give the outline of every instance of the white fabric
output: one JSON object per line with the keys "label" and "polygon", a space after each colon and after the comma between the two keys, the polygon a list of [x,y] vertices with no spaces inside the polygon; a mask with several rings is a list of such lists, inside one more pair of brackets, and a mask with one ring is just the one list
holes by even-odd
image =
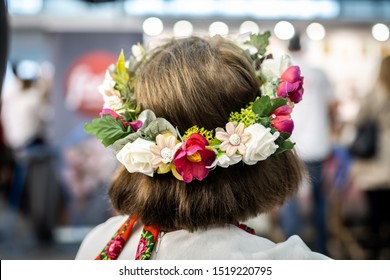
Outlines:
{"label": "white fabric", "polygon": [[298,56],[294,56],[294,64],[300,65],[301,74],[304,78],[304,93],[302,101],[294,107],[292,114],[294,122],[294,130],[292,135],[292,139],[296,144],[296,150],[303,160],[308,161],[314,161],[323,160],[329,153],[332,147],[329,116],[329,106],[334,97],[331,85],[323,71],[319,69],[312,67],[302,60]]}
{"label": "white fabric", "polygon": [[[201,260],[212,259],[234,259],[232,260],[258,259],[330,259],[328,257],[311,251],[298,236],[292,236],[287,241],[276,244],[269,240],[255,235],[250,234],[232,224],[225,227],[216,227],[205,230],[201,230],[191,233],[185,230],[181,230],[160,234],[158,242],[153,250],[152,259],[160,260],[189,259],[197,259]],[[113,235],[127,218],[126,216],[117,216],[111,218],[104,223],[97,226],[89,233],[83,241],[76,256],[76,259],[95,259]],[[134,260],[138,244],[141,234],[142,226],[136,223],[130,238],[119,257],[118,260]]]}
{"label": "white fabric", "polygon": [[6,88],[2,100],[2,113],[1,118],[4,130],[5,138],[8,145],[12,148],[17,149],[25,146],[39,134],[43,127],[43,121],[45,117],[46,108],[43,102],[43,93],[39,88],[33,87],[23,90],[20,84],[18,84],[13,87]]}

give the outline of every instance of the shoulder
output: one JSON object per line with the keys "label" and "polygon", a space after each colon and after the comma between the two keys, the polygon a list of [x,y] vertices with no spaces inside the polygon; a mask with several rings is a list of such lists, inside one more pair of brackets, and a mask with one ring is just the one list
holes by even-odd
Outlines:
{"label": "shoulder", "polygon": [[299,236],[295,235],[285,241],[280,243],[275,244],[275,246],[267,252],[271,260],[272,259],[279,259],[290,260],[294,259],[303,260],[329,260],[330,258],[322,254],[312,251],[303,241]]}
{"label": "shoulder", "polygon": [[159,259],[230,259],[234,260],[267,259],[327,259],[327,257],[311,251],[298,236],[291,237],[286,241],[282,243],[275,243],[266,238],[250,234],[242,230],[235,226],[231,225],[226,227],[218,227],[205,230],[201,230],[191,233],[184,231],[171,232],[164,235],[160,241],[159,249],[155,253],[154,258]]}
{"label": "shoulder", "polygon": [[100,252],[115,233],[126,220],[129,216],[114,216],[109,219],[105,222],[97,226],[90,231],[83,240],[78,251],[76,255],[76,259],[88,259],[93,260]]}

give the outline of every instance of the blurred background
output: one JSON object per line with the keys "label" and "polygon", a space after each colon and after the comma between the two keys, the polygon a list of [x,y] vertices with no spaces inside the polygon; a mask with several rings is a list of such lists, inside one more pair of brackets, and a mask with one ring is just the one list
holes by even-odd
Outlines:
{"label": "blurred background", "polygon": [[[307,88],[324,95],[317,98],[313,96],[316,112],[323,111],[327,121],[318,123],[313,131],[304,128],[297,115],[295,138],[309,139],[311,135],[320,135],[322,140],[329,136],[328,142],[311,145],[318,156],[301,151],[306,163],[321,162],[321,173],[314,179],[322,182],[317,189],[307,182],[302,185],[301,190],[286,206],[247,222],[260,234],[278,243],[297,233],[314,250],[322,252],[336,259],[390,259],[388,215],[384,216],[379,228],[372,224],[372,205],[367,197],[365,188],[350,174],[356,159],[348,152],[356,131],[356,120],[364,99],[375,87],[382,59],[390,54],[390,1],[370,0],[354,1],[342,0],[177,0],[7,0],[9,32],[7,68],[1,95],[0,208],[0,259],[73,259],[83,238],[88,231],[114,214],[106,195],[108,185],[117,164],[113,155],[96,140],[83,132],[83,125],[100,112],[103,101],[96,88],[102,83],[106,67],[115,61],[121,49],[130,54],[132,45],[141,41],[148,49],[170,37],[218,35],[235,38],[269,30],[273,34],[268,50],[276,56],[287,52],[297,63],[311,66],[301,67]],[[314,121],[317,114],[304,113],[303,123]],[[381,213],[390,211],[388,206],[380,209]],[[321,82],[316,81],[314,76],[321,76]]]}

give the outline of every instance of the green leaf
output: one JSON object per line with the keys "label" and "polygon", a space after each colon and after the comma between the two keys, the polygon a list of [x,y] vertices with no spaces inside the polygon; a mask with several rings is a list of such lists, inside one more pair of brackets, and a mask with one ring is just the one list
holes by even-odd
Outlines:
{"label": "green leaf", "polygon": [[284,141],[279,142],[281,143],[277,143],[279,146],[277,150],[275,151],[274,155],[277,155],[289,150],[293,149],[293,148],[295,144],[295,143],[292,142],[288,140]]}
{"label": "green leaf", "polygon": [[252,110],[255,113],[260,117],[268,116],[270,111],[271,105],[271,100],[269,96],[262,96],[262,97],[258,99],[253,103]]}
{"label": "green leaf", "polygon": [[123,51],[123,49],[122,49],[118,58],[118,59],[116,67],[116,71],[118,76],[120,76],[117,78],[120,78],[121,82],[126,83],[129,79],[129,75],[126,68],[125,63],[125,59]]}
{"label": "green leaf", "polygon": [[283,98],[272,98],[272,100],[269,96],[265,95],[258,99],[253,103],[252,109],[260,118],[263,117],[267,117],[274,111],[279,107],[287,104],[287,100]]}
{"label": "green leaf", "polygon": [[271,118],[269,117],[259,117],[257,123],[259,123],[264,126],[267,127],[269,127],[271,124]]}
{"label": "green leaf", "polygon": [[275,99],[271,99],[271,107],[269,109],[269,114],[271,113],[281,106],[286,105],[287,103],[287,99],[283,98],[273,98]]}
{"label": "green leaf", "polygon": [[107,147],[113,143],[117,140],[122,138],[129,134],[129,133],[122,122],[119,118],[115,118],[109,114],[105,114],[102,118],[97,118],[93,119],[91,123],[86,123],[84,127],[84,131],[90,134],[95,134],[98,139],[102,141],[103,145]]}
{"label": "green leaf", "polygon": [[291,135],[291,134],[286,132],[282,132],[281,131],[280,136],[283,140],[287,140]]}
{"label": "green leaf", "polygon": [[258,54],[262,56],[266,53],[266,49],[269,44],[269,38],[271,35],[272,34],[268,31],[265,32],[261,34],[253,34],[250,36],[250,40],[244,43],[246,44],[254,46],[258,50]]}

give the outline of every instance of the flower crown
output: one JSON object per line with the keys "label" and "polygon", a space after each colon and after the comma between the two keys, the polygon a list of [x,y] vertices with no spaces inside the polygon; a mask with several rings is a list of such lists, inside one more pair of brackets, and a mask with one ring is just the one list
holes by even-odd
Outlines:
{"label": "flower crown", "polygon": [[291,66],[290,58],[286,55],[276,60],[265,51],[269,43],[270,31],[262,34],[253,34],[246,42],[239,44],[251,58],[257,75],[261,82],[261,89],[262,95],[258,97],[239,112],[232,112],[225,128],[217,128],[213,131],[207,130],[202,127],[194,126],[186,130],[182,136],[177,129],[165,119],[157,117],[151,110],[141,110],[134,96],[134,90],[138,69],[148,58],[149,54],[138,44],[132,48],[133,56],[126,62],[122,51],[119,56],[117,63],[108,68],[103,84],[99,87],[99,91],[103,96],[105,104],[99,118],[94,119],[85,125],[85,132],[95,134],[106,147],[111,145],[113,151],[117,158],[126,168],[130,173],[139,172],[152,177],[155,173],[162,174],[170,172],[178,179],[188,183],[194,179],[201,180],[205,178],[211,170],[217,166],[225,168],[240,162],[251,165],[293,148],[294,144],[289,138],[294,128],[294,124],[291,115],[294,104],[301,101],[303,92],[303,80],[298,66]]}

